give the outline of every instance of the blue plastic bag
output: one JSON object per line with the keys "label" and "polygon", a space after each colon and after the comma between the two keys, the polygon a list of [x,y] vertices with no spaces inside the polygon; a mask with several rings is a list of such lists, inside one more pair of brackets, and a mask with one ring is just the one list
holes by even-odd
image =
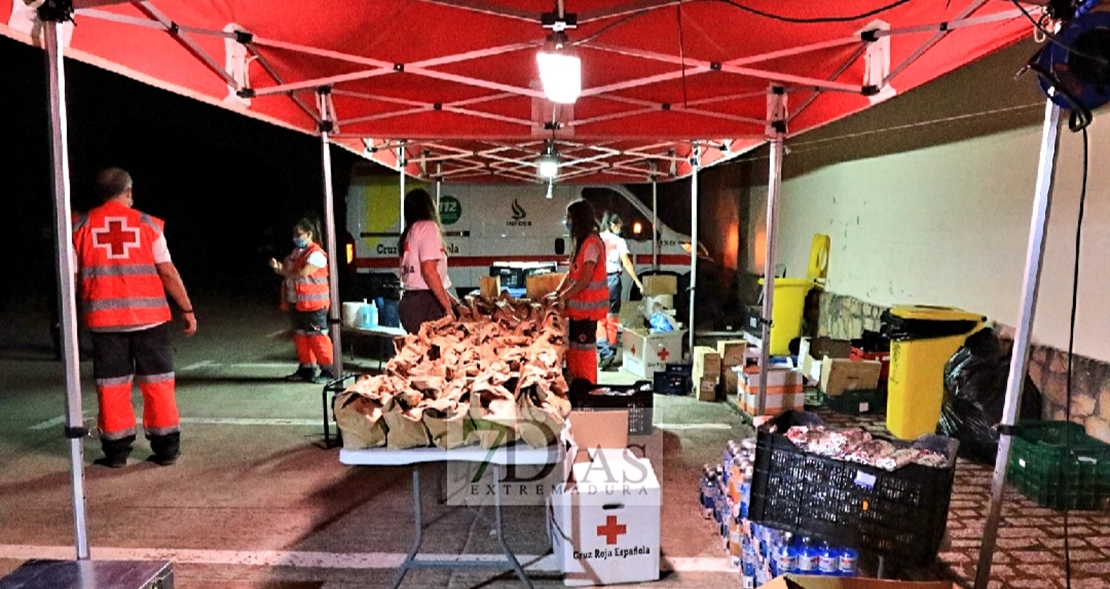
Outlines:
{"label": "blue plastic bag", "polygon": [[674,326],[669,315],[661,312],[654,312],[649,320],[652,333],[669,332],[674,331]]}

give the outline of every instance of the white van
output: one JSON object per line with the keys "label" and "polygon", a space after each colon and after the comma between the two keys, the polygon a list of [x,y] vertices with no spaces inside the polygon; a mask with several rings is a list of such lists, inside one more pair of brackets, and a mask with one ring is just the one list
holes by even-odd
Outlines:
{"label": "white van", "polygon": [[[563,222],[567,205],[580,197],[589,201],[599,213],[612,210],[622,216],[623,231],[638,272],[651,271],[653,262],[651,238],[653,232],[651,211],[622,185],[555,185],[549,199],[547,186],[542,184],[462,184],[443,182],[440,187],[439,208],[451,281],[461,296],[478,287],[479,277],[489,276],[491,267],[497,262],[558,262],[560,271],[565,271],[570,244]],[[359,274],[399,274],[398,243],[402,217],[399,180],[396,175],[368,175],[355,168],[346,200],[348,238],[344,245],[348,268]],[[660,223],[657,228],[659,241],[659,271],[688,274],[690,238]],[[423,186],[435,199],[436,185],[406,178],[405,191]],[[626,296],[630,281],[625,277]]]}

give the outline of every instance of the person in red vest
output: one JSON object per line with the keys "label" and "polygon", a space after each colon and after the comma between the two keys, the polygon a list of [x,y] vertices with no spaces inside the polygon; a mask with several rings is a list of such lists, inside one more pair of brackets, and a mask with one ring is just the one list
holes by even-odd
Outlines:
{"label": "person in red vest", "polygon": [[596,342],[598,322],[605,319],[609,304],[605,260],[605,246],[599,234],[593,205],[584,200],[576,200],[567,207],[565,223],[573,244],[569,259],[570,268],[560,285],[547,297],[555,299],[564,306],[569,322],[566,366],[572,386],[576,381],[583,380],[596,385],[598,368]]}
{"label": "person in red vest", "polygon": [[273,271],[284,278],[282,285],[281,308],[290,311],[293,329],[293,340],[300,365],[297,371],[288,376],[286,380],[301,380],[321,384],[335,380],[336,376],[332,370],[334,355],[327,322],[330,305],[329,275],[327,256],[317,240],[320,234],[314,221],[303,217],[295,223],[293,230],[294,249],[281,263],[271,257],[269,264]]}
{"label": "person in red vest", "polygon": [[161,466],[175,464],[180,453],[180,421],[175,399],[175,379],[169,327],[172,316],[166,295],[174,300],[185,322],[184,334],[191,337],[197,330],[196,316],[182,280],[171,260],[163,230],[163,221],[133,208],[133,186],[130,174],[119,168],[106,168],[96,177],[96,191],[104,203],[78,218],[73,227],[78,286],[85,322],[92,334],[94,375],[99,405],[98,424],[104,457],[94,462],[113,468],[125,466],[137,434],[136,420],[131,401],[132,381],[137,379],[143,398],[143,427],[153,453],[152,460]]}

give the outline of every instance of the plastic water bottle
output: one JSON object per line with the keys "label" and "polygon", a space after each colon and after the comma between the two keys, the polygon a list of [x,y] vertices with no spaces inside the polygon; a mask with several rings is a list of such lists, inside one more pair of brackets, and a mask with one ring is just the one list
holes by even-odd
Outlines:
{"label": "plastic water bottle", "polygon": [[799,572],[799,554],[797,549],[794,545],[793,539],[790,534],[786,534],[781,540],[776,541],[776,548],[778,551],[778,565],[776,575],[780,575]]}
{"label": "plastic water bottle", "polygon": [[850,577],[856,576],[858,553],[855,549],[845,547],[840,550],[838,569],[839,571],[839,576]]}
{"label": "plastic water bottle", "polygon": [[740,485],[740,517],[743,519],[748,519],[748,515],[750,502],[751,486],[752,475],[750,470],[746,469],[743,473]]}
{"label": "plastic water bottle", "polygon": [[831,547],[824,543],[821,544],[818,565],[819,573],[824,576],[837,576],[839,573],[839,559],[840,551],[835,547]]}
{"label": "plastic water bottle", "polygon": [[360,323],[361,327],[371,329],[378,326],[378,309],[375,303],[372,301],[368,303],[366,299],[364,299],[364,303],[360,310]]}
{"label": "plastic water bottle", "polygon": [[703,468],[704,472],[702,484],[702,514],[704,518],[709,519],[713,517],[713,513],[715,506],[715,492],[716,484],[714,480],[714,474],[706,464]]}
{"label": "plastic water bottle", "polygon": [[804,575],[812,575],[817,574],[819,565],[820,549],[807,537],[802,539],[802,545],[797,557],[797,573]]}
{"label": "plastic water bottle", "polygon": [[756,555],[753,547],[745,535],[742,540],[741,575],[741,585],[742,589],[754,589],[756,586]]}

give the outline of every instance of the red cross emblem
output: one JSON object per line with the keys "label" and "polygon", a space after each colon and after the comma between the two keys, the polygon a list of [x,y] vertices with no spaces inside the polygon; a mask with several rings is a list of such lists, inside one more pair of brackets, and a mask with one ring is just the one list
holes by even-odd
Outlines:
{"label": "red cross emblem", "polygon": [[665,363],[670,354],[669,353],[665,347],[661,348],[658,354],[659,358]]}
{"label": "red cross emblem", "polygon": [[112,259],[125,259],[129,257],[129,250],[140,245],[139,229],[126,226],[126,217],[106,217],[104,227],[91,229],[93,246],[107,250],[107,258]]}
{"label": "red cross emblem", "polygon": [[637,353],[634,343],[631,347],[630,345],[630,352],[634,357]]}
{"label": "red cross emblem", "polygon": [[606,521],[606,525],[596,527],[598,537],[605,536],[607,545],[616,545],[618,536],[627,534],[626,525],[618,524],[616,516],[608,515]]}

